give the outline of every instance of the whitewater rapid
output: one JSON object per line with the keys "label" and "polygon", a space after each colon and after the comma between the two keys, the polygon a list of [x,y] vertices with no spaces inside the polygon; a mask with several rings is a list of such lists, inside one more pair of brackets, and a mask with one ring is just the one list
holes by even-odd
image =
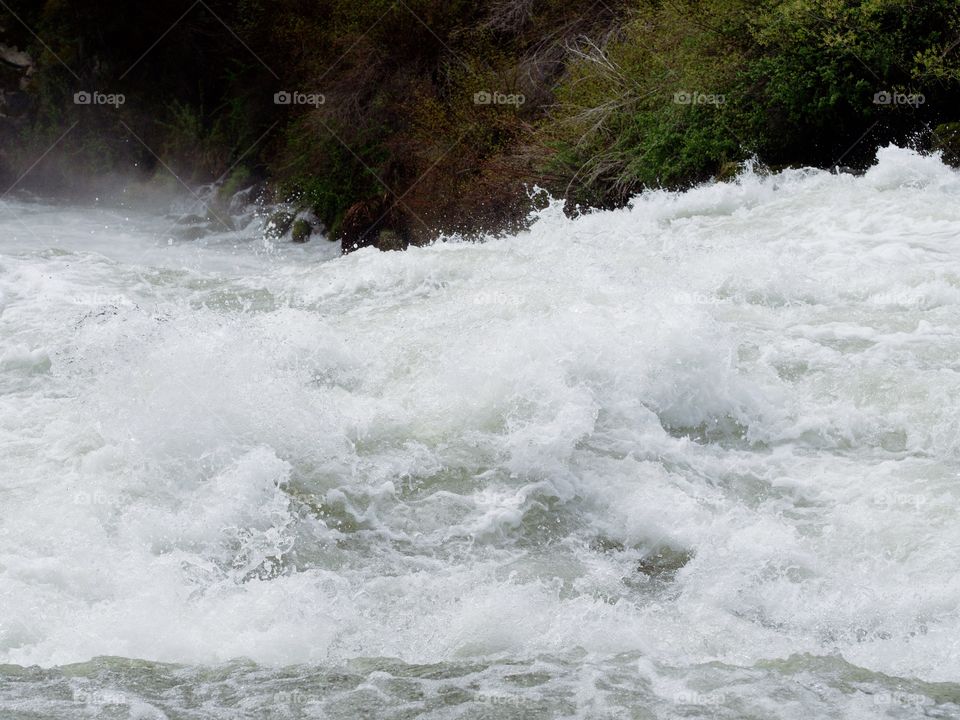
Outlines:
{"label": "whitewater rapid", "polygon": [[482,243],[446,242],[397,254],[365,250],[344,257],[322,237],[302,247],[265,240],[257,225],[191,242],[177,239],[168,217],[20,201],[0,201],[0,707],[15,717],[231,718],[236,717],[644,717],[795,718],[958,717],[960,700],[960,173],[910,150],[889,147],[862,177],[808,169],[769,174],[748,169],[734,182],[639,195],[628,208],[568,219],[554,202],[525,233]]}

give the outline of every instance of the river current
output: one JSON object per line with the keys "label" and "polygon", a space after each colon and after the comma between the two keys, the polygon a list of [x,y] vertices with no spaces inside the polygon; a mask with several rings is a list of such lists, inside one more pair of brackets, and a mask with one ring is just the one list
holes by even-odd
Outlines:
{"label": "river current", "polygon": [[553,202],[525,232],[480,243],[454,239],[398,254],[364,250],[344,257],[322,237],[300,247],[267,239],[255,218],[238,231],[185,240],[172,225],[177,216],[9,199],[0,201],[0,718],[7,719],[458,718],[956,718],[960,707],[960,175],[936,158],[889,146],[861,177],[808,169],[771,174],[748,169],[734,182],[639,195],[628,208],[568,218]]}

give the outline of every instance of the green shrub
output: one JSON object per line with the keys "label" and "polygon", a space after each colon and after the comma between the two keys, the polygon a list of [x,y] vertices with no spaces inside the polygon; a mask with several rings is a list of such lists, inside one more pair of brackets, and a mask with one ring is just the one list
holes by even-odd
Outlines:
{"label": "green shrub", "polygon": [[[593,205],[618,204],[642,187],[681,185],[703,179],[728,162],[755,155],[772,164],[801,163],[828,166],[841,161],[869,161],[877,144],[904,139],[957,104],[960,26],[958,5],[948,0],[914,3],[903,0],[781,0],[756,3],[731,0],[659,2],[641,1],[619,39],[604,48],[582,47],[558,91],[558,108],[541,123],[541,137],[556,150],[549,169],[569,181],[564,190],[571,199]],[[876,92],[923,93],[927,102],[916,107],[874,103]],[[670,94],[684,91],[723,96],[724,104],[677,105]]]}
{"label": "green shrub", "polygon": [[[45,1],[10,0],[11,7],[44,37],[44,45],[23,30],[17,38],[39,61],[30,84],[34,110],[17,147],[3,153],[4,164],[25,168],[74,122],[83,120],[44,162],[95,175],[133,166],[148,174],[172,170],[187,182],[208,182],[232,171],[221,191],[230,193],[252,178],[268,177],[278,198],[312,208],[334,235],[349,207],[391,201],[419,233],[424,227],[465,232],[515,225],[525,215],[526,187],[539,183],[577,204],[608,207],[621,204],[642,187],[683,186],[723,173],[751,154],[770,164],[864,164],[884,142],[929,141],[927,128],[956,120],[960,99],[960,5],[954,0],[610,0],[593,6],[556,0],[310,0],[213,0],[191,7],[189,0],[134,5],[116,0]],[[70,102],[73,91],[91,89],[126,93],[128,103],[114,113],[78,109]],[[324,94],[326,102],[318,107],[277,106],[272,99],[279,90]],[[479,91],[524,95],[526,102],[513,108],[476,104]],[[877,92],[923,94],[923,105],[873,102]],[[157,28],[171,28],[158,40]]]}

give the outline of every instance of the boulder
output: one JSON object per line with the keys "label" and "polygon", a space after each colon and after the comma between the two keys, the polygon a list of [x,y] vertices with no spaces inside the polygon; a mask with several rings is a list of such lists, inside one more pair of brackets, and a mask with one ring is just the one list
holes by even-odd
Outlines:
{"label": "boulder", "polygon": [[407,214],[391,196],[385,195],[371,199],[356,203],[348,209],[341,223],[337,237],[341,243],[343,253],[346,254],[365,247],[375,247],[383,251],[394,250],[404,250],[409,244],[409,222]]}
{"label": "boulder", "polygon": [[271,215],[265,227],[265,233],[269,238],[278,239],[286,235],[293,225],[296,217],[291,213],[284,211],[279,211]]}
{"label": "boulder", "polygon": [[308,242],[312,233],[313,229],[311,225],[306,219],[301,218],[294,221],[292,225],[292,240],[296,243],[304,243]]}
{"label": "boulder", "polygon": [[400,251],[404,250],[406,246],[403,239],[394,230],[385,229],[380,231],[377,238],[376,247],[382,251]]}

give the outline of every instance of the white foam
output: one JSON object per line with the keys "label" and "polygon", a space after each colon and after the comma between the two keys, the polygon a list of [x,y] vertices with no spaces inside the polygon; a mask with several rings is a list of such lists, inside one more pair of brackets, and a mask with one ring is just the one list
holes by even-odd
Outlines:
{"label": "white foam", "polygon": [[[269,665],[381,656],[420,662],[498,654],[530,657],[580,647],[593,654],[641,653],[672,666],[836,654],[871,670],[932,680],[957,678],[957,507],[960,267],[960,177],[935,158],[887,147],[863,178],[802,169],[768,176],[749,170],[735,182],[638,196],[629,208],[568,219],[554,202],[526,233],[481,244],[451,241],[399,254],[367,250],[318,264],[302,254],[265,252],[260,241],[167,246],[154,218],[129,217],[104,230],[103,212],[2,204],[0,262],[0,663],[53,665],[113,655],[197,664],[244,656]],[[657,578],[642,569],[648,552],[663,547],[692,559]]]}

